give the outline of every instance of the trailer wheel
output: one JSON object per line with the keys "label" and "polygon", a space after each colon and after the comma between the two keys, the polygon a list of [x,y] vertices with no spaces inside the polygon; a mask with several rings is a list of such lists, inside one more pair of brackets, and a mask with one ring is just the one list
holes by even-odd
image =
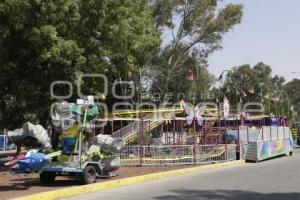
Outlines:
{"label": "trailer wheel", "polygon": [[87,165],[81,174],[81,181],[85,184],[90,184],[95,182],[96,178],[96,170],[94,166],[88,165],[88,167]]}
{"label": "trailer wheel", "polygon": [[55,181],[56,175],[55,173],[47,172],[43,172],[40,174],[40,178],[41,182],[46,183],[46,184],[53,183]]}

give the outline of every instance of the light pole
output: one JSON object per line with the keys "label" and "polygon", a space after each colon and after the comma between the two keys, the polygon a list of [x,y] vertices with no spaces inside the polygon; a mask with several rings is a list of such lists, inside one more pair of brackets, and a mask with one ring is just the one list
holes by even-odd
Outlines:
{"label": "light pole", "polygon": [[221,100],[220,96],[221,90],[221,84],[223,84],[223,77],[226,72],[230,75],[230,81],[231,79],[231,75],[232,75],[230,70],[223,70],[217,81],[218,82],[220,83],[218,90],[219,90],[219,99],[218,100],[220,104],[220,98]]}
{"label": "light pole", "polygon": [[[235,86],[236,85],[231,85],[232,81],[232,71],[230,70],[223,70],[217,82],[221,83],[220,84],[218,89],[219,89],[218,101],[219,103],[219,109],[221,109],[221,85],[223,82],[223,77],[226,71],[229,79],[229,86],[233,89],[237,96],[237,98],[240,98],[240,101],[238,100],[237,99],[236,114],[238,114],[238,110],[242,109],[238,106],[240,104],[237,102],[241,102],[239,103],[243,104],[243,100],[242,96],[247,96],[244,91],[240,92]],[[219,130],[220,132],[221,120],[221,111],[219,111]],[[241,117],[242,113],[240,113],[241,123],[242,126],[243,124],[243,122]],[[227,131],[227,122],[226,124],[226,133]],[[227,144],[227,139],[225,136],[225,140]],[[239,132],[238,134],[238,142],[239,140]],[[240,148],[239,144],[238,146],[238,150]],[[225,93],[224,96],[226,95]]]}
{"label": "light pole", "polygon": [[223,70],[217,81],[218,82],[220,83],[218,90],[219,90],[219,97],[218,101],[220,105],[221,97],[221,85],[223,82],[223,77],[226,72],[227,72],[227,73],[229,76],[230,83],[232,80],[232,71],[230,70]]}
{"label": "light pole", "polygon": [[[237,98],[241,98],[240,99],[240,101],[237,99],[236,113],[237,115],[239,110],[240,112],[240,124],[237,126],[244,125],[244,119],[242,116],[242,111],[240,107],[238,106],[240,102],[241,104],[241,108],[243,104],[243,96],[245,97],[247,96],[245,92],[241,88],[241,92],[236,88],[235,84],[232,84],[231,86],[232,80],[232,71],[230,70],[224,70],[221,74],[218,80],[219,83],[220,81],[219,92],[219,108],[221,108],[221,89],[221,85],[223,82],[223,76],[226,71],[229,77],[229,85],[234,91],[235,94],[236,92]],[[238,126],[237,151],[239,154],[239,156],[241,151],[240,140],[240,129]],[[226,124],[225,142],[227,145],[227,122]],[[220,115],[221,113],[219,111],[219,132],[220,130]],[[237,158],[240,159],[240,157]]]}
{"label": "light pole", "polygon": [[286,97],[287,101],[288,115],[287,117],[289,118],[290,116],[290,100],[289,96],[287,92],[283,90],[281,90],[281,94],[282,94]]}
{"label": "light pole", "polygon": [[[228,73],[230,77],[230,82],[231,80],[231,71],[229,70],[223,70],[220,76],[219,77],[217,82],[221,83],[220,84],[218,90],[219,93],[218,98],[219,106],[218,104],[219,109],[218,107],[219,113],[218,111],[219,125],[218,129],[219,131],[219,137],[221,134],[221,85],[223,82],[223,77],[226,71]],[[227,126],[226,129],[225,138],[225,142],[227,145]]]}
{"label": "light pole", "polygon": [[[289,118],[290,110],[290,99],[288,93],[282,89],[281,90],[277,84],[276,87],[277,91],[275,91],[276,96],[275,97],[277,101],[277,95],[279,91],[280,97],[282,100],[282,103],[284,103],[284,99],[282,99],[282,98],[286,98],[287,102],[288,116]],[[276,108],[277,110],[277,103],[275,103]],[[285,114],[284,108],[283,110],[283,114]]]}
{"label": "light pole", "polygon": [[260,100],[262,104],[264,103],[263,96],[263,85],[265,84],[261,83],[259,85],[260,91],[260,95],[259,93],[260,97]]}

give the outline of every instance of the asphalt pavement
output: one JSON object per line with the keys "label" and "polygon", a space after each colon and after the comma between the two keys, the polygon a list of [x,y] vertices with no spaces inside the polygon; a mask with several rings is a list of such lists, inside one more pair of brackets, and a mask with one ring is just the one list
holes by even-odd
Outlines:
{"label": "asphalt pavement", "polygon": [[72,200],[124,200],[200,200],[300,200],[300,150],[295,150],[294,155],[270,160],[258,163],[248,163],[244,166],[224,169],[214,170],[204,173],[199,173],[175,177],[154,181],[136,184],[100,192],[87,194],[70,198]]}

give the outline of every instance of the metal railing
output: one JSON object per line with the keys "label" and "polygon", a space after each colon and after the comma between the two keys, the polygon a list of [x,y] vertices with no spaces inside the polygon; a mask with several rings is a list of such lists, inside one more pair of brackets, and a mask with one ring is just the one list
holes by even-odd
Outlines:
{"label": "metal railing", "polygon": [[196,165],[205,163],[220,162],[224,162],[229,161],[236,160],[236,144],[215,144],[213,145],[177,145],[145,146],[125,146],[122,150],[120,154],[121,160],[123,166],[157,166],[180,165]]}
{"label": "metal railing", "polygon": [[292,136],[291,131],[289,127],[277,126],[264,126],[260,128],[250,128],[246,126],[240,126],[239,129],[239,135],[240,143],[242,144],[246,144],[252,142],[262,141],[277,140],[292,138]]}
{"label": "metal railing", "polygon": [[6,151],[7,149],[7,136],[5,135],[0,135],[0,151]]}
{"label": "metal railing", "polygon": [[[118,137],[124,139],[125,141],[132,140],[132,138],[134,138],[137,133],[141,131],[141,120],[138,120],[124,127],[119,130],[114,132],[112,135],[112,137]],[[145,116],[142,120],[143,120],[143,128],[144,132],[147,132],[149,128],[152,129],[158,126],[164,122],[164,119],[162,118],[162,114],[157,113],[153,113],[155,114]]]}
{"label": "metal railing", "polygon": [[262,127],[260,134],[258,138],[258,141],[262,141],[277,140],[288,139],[292,139],[292,136],[291,131],[289,127],[277,126],[271,127],[267,126],[263,126],[265,127]]}
{"label": "metal railing", "polygon": [[114,132],[113,134],[112,132],[112,137],[116,137],[123,138],[127,135],[137,130],[138,130],[139,126],[140,128],[140,122],[138,121],[136,121],[124,127],[119,130]]}
{"label": "metal railing", "polygon": [[0,133],[0,153],[4,153],[11,152],[11,150],[15,150],[17,148],[15,144],[11,143],[9,143],[9,141],[7,133],[8,132],[7,129],[5,129],[0,131],[1,135]]}
{"label": "metal railing", "polygon": [[8,139],[7,135],[0,135],[0,152],[4,152],[9,151],[17,148],[16,147],[14,144],[8,144]]}

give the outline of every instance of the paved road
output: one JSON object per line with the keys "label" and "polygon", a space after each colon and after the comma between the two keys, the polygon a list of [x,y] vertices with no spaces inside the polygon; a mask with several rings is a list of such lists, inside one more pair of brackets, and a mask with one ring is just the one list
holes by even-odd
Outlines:
{"label": "paved road", "polygon": [[176,177],[155,181],[132,185],[116,189],[108,190],[103,192],[93,193],[72,198],[72,200],[92,200],[96,199],[107,200],[146,200],[150,199],[157,200],[229,200],[300,200],[300,152],[298,149],[292,157],[285,157],[263,162],[257,164],[253,163],[249,163],[242,167],[238,167],[227,169],[216,170],[205,173],[194,174]]}

